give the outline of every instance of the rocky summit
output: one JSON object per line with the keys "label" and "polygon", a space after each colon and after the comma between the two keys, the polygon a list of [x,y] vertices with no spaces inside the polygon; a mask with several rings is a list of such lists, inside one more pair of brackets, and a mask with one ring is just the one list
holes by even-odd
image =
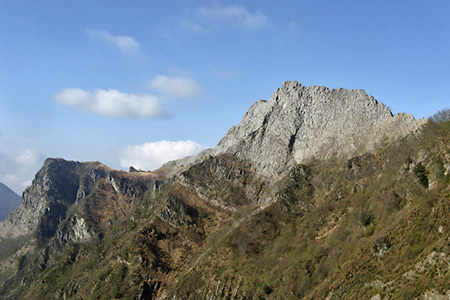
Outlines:
{"label": "rocky summit", "polygon": [[[0,239],[11,239],[37,232],[43,237],[52,237],[56,232],[61,222],[69,217],[72,226],[65,226],[71,232],[61,233],[66,239],[71,235],[70,239],[83,240],[96,235],[92,228],[87,226],[87,222],[84,218],[86,214],[70,214],[68,210],[87,196],[92,194],[101,185],[105,194],[109,191],[102,183],[108,183],[113,193],[119,196],[116,198],[109,196],[114,202],[115,209],[114,214],[123,213],[129,206],[132,200],[142,194],[143,185],[146,189],[151,185],[148,180],[157,177],[152,173],[128,173],[111,169],[98,162],[81,162],[67,161],[63,159],[49,159],[44,162],[43,166],[36,175],[31,185],[24,191],[22,204],[0,224]],[[94,214],[90,211],[90,219]],[[97,222],[101,216],[97,216]]]}
{"label": "rocky summit", "polygon": [[425,120],[415,120],[413,116],[401,113],[394,115],[387,107],[363,90],[331,89],[321,86],[311,86],[307,87],[295,81],[286,81],[271,97],[269,101],[262,100],[257,102],[248,110],[239,124],[231,128],[214,150],[213,154],[224,153],[232,153],[244,159],[252,162],[256,170],[267,176],[275,177],[295,164],[303,163],[313,158],[327,158],[334,155],[350,157],[372,150],[379,143],[388,139],[394,139],[414,131],[424,125]]}
{"label": "rocky summit", "polygon": [[267,100],[258,101],[248,110],[239,124],[231,128],[218,145],[197,155],[170,162],[151,173],[130,168],[129,172],[114,170],[98,162],[79,162],[48,158],[24,193],[21,205],[0,223],[0,299],[356,299],[450,299],[450,252],[448,215],[450,211],[450,113],[445,109],[429,120],[415,120],[413,116],[401,113],[395,115],[384,105],[362,90],[332,89],[316,86],[305,87],[294,80],[285,83]]}

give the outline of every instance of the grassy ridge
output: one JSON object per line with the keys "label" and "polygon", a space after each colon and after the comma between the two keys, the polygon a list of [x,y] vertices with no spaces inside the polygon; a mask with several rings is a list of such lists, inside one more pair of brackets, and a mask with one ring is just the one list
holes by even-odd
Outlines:
{"label": "grassy ridge", "polygon": [[450,274],[448,266],[450,251],[448,214],[450,210],[450,176],[443,166],[449,163],[449,122],[430,123],[420,137],[411,136],[393,145],[381,145],[378,151],[345,161],[336,159],[314,162],[310,165],[296,167],[280,184],[278,201],[235,230],[225,241],[220,241],[214,253],[172,289],[172,294],[181,299],[201,299],[215,294],[219,299],[230,297],[254,299],[369,299],[378,294],[389,299],[412,299],[431,290],[444,294],[450,283]]}
{"label": "grassy ridge", "polygon": [[[369,299],[378,294],[388,299],[413,299],[430,291],[443,294],[450,285],[450,244],[449,240],[450,222],[448,216],[450,212],[450,123],[443,112],[419,134],[409,136],[393,144],[382,144],[376,151],[346,160],[335,158],[313,161],[307,165],[296,166],[283,178],[274,185],[270,185],[251,171],[251,166],[231,156],[212,157],[184,172],[178,182],[168,182],[136,199],[123,214],[110,214],[97,204],[108,194],[96,193],[84,200],[91,214],[101,215],[105,221],[100,238],[88,242],[67,244],[53,259],[52,265],[45,269],[42,260],[47,247],[42,247],[20,259],[17,265],[17,277],[6,273],[0,291],[3,298],[42,299],[151,299],[164,295],[181,299]],[[6,255],[27,241],[2,241],[2,252]],[[268,206],[256,205],[267,194],[276,201]]]}

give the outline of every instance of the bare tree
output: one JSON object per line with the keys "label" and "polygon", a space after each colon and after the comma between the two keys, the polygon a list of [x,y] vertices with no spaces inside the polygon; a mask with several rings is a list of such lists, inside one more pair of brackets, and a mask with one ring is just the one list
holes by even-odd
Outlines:
{"label": "bare tree", "polygon": [[446,109],[441,110],[436,113],[432,116],[431,115],[430,120],[436,123],[442,123],[450,121],[450,108],[446,108]]}

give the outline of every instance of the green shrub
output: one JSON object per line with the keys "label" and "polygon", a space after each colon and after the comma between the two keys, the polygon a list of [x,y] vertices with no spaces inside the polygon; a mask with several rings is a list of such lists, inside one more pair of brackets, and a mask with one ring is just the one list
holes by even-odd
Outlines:
{"label": "green shrub", "polygon": [[428,187],[429,183],[428,176],[427,177],[428,173],[422,163],[418,163],[420,164],[417,164],[414,170],[416,175],[419,180],[419,181],[424,187]]}
{"label": "green shrub", "polygon": [[0,241],[0,261],[1,261],[13,254],[23,246],[30,238],[29,236],[20,236],[20,237],[13,239],[4,239]]}
{"label": "green shrub", "polygon": [[414,286],[410,285],[406,285],[405,287],[404,285],[400,291],[400,293],[401,299],[405,300],[416,299],[420,294],[418,290]]}

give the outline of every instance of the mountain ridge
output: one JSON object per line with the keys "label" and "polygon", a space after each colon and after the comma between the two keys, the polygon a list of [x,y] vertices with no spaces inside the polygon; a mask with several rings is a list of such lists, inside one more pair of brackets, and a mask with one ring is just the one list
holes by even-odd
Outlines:
{"label": "mountain ridge", "polygon": [[[307,87],[296,81],[287,81],[273,93],[269,100],[260,100],[254,103],[244,115],[240,123],[232,127],[214,148],[205,150],[197,155],[166,163],[159,169],[154,172],[136,172],[136,174],[147,174],[147,176],[177,177],[193,165],[201,163],[210,156],[218,157],[222,154],[231,154],[245,161],[251,162],[251,168],[258,174],[275,179],[296,164],[303,163],[315,158],[326,158],[337,155],[349,158],[371,150],[382,141],[393,140],[419,130],[426,123],[425,119],[415,120],[413,116],[401,113],[395,115],[383,104],[361,89],[348,90],[343,88],[333,89],[312,85]],[[14,212],[12,216],[0,224],[0,238],[8,237],[13,238],[27,234],[37,228],[37,221],[50,211],[44,204],[52,182],[44,183],[49,177],[37,175],[31,186],[24,191],[22,205]],[[78,177],[76,169],[89,169],[91,173],[96,170],[104,176],[108,172],[118,172],[98,162],[88,162],[84,163],[67,161],[60,159],[47,159],[39,172],[62,165],[70,165],[71,176],[64,175],[68,183],[74,177]],[[71,194],[69,203],[57,207],[67,207],[76,202],[87,191],[82,191],[83,184],[75,181],[72,194],[78,189],[76,196]],[[69,195],[62,196],[57,191],[55,196],[64,199]],[[67,208],[62,208],[63,211],[56,214],[64,215]],[[41,198],[43,201],[35,201],[34,198]],[[34,202],[39,205],[31,208]]]}
{"label": "mountain ridge", "polygon": [[[297,82],[285,82],[268,101],[257,101],[247,112],[240,123],[233,127],[215,148],[206,150],[195,156],[167,163],[153,172],[114,170],[98,162],[78,162],[48,158],[24,195],[22,205],[0,224],[0,296],[7,298],[92,299],[128,298],[151,299],[177,298],[184,299],[244,299],[257,299],[318,298],[341,299],[348,293],[355,299],[364,299],[353,295],[376,295],[364,287],[376,280],[362,268],[361,285],[352,285],[356,277],[344,277],[336,266],[342,265],[346,274],[354,274],[346,266],[361,267],[351,259],[355,250],[371,268],[377,268],[377,262],[387,257],[385,265],[392,266],[392,258],[402,254],[406,266],[433,247],[445,254],[447,248],[431,240],[447,230],[447,222],[436,220],[428,227],[422,224],[435,211],[429,208],[434,205],[439,216],[444,215],[447,208],[444,200],[450,174],[449,150],[446,146],[448,132],[432,122],[403,114],[393,115],[389,109],[362,90],[331,89],[315,86],[305,87]],[[406,231],[411,237],[404,238],[399,226],[394,226],[397,221],[402,224],[412,221],[416,228],[427,228],[420,240],[421,246],[398,254],[395,249],[414,246],[414,232]],[[398,296],[399,292],[386,286],[377,293]],[[322,282],[332,280],[332,291]],[[396,235],[386,233],[395,230]]]}
{"label": "mountain ridge", "polygon": [[146,177],[147,178],[158,178],[156,174],[149,172],[126,172],[112,169],[99,162],[85,162],[69,161],[59,158],[48,158],[36,175],[31,185],[24,191],[22,203],[19,208],[12,212],[4,221],[0,223],[0,238],[15,238],[29,234],[41,227],[47,233],[43,234],[51,236],[54,234],[59,221],[55,225],[53,220],[64,219],[68,209],[82,198],[86,197],[95,187],[99,181],[104,180],[113,186],[114,191],[132,197],[136,197],[132,190],[128,190],[122,186],[123,182],[117,182],[125,173],[128,178]]}
{"label": "mountain ridge", "polygon": [[[315,158],[325,158],[333,155],[354,156],[371,150],[379,143],[397,139],[410,133],[419,131],[428,121],[424,118],[416,120],[412,115],[401,113],[394,114],[381,102],[370,96],[362,89],[329,88],[315,85],[304,86],[297,81],[285,81],[282,86],[275,91],[269,100],[258,100],[248,109],[239,123],[231,127],[226,134],[214,148],[207,149],[196,155],[172,161],[164,164],[161,168],[173,175],[208,156],[229,153],[250,161],[256,165],[255,170],[265,176],[276,177],[280,175],[282,169],[286,169],[295,164],[302,163]],[[344,109],[339,110],[338,118],[329,113],[324,117],[320,110],[331,110],[325,106],[311,109],[312,103],[332,103],[337,100],[344,104]],[[355,103],[359,105],[360,113],[356,116],[360,120],[344,123],[356,110],[352,108]],[[326,137],[321,140],[317,138],[317,128],[323,130],[319,135]],[[349,137],[354,135],[353,139],[335,142],[344,136]],[[332,123],[332,130],[325,131],[327,123]],[[320,119],[316,120],[307,116],[320,115]],[[363,123],[368,123],[375,128],[370,128]],[[269,160],[276,160],[275,165]],[[341,100],[345,100],[352,103],[346,103]],[[269,124],[269,118],[274,120]],[[271,132],[267,134],[267,127]]]}

